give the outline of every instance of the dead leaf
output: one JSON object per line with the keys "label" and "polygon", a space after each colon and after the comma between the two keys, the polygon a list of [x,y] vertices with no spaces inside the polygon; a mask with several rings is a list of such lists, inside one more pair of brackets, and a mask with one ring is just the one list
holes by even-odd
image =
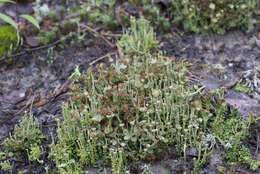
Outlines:
{"label": "dead leaf", "polygon": [[26,37],[26,42],[29,46],[34,47],[35,47],[39,46],[39,42],[35,36],[28,36],[30,37]]}

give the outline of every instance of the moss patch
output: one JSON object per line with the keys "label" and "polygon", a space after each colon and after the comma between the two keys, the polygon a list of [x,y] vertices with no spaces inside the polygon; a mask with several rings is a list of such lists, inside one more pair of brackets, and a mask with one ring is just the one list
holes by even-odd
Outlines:
{"label": "moss patch", "polygon": [[[103,63],[96,67],[97,73],[88,68],[87,74],[80,74],[78,67],[73,74],[74,82],[72,86],[73,94],[69,103],[63,106],[64,122],[58,121],[57,135],[58,140],[53,142],[50,147],[51,151],[49,157],[55,162],[58,173],[83,173],[87,171],[89,166],[99,166],[98,160],[110,165],[113,174],[122,174],[129,173],[129,162],[137,162],[141,160],[155,161],[160,160],[168,146],[175,146],[181,158],[188,159],[186,153],[188,148],[196,148],[198,155],[194,160],[193,173],[197,173],[206,162],[209,155],[217,148],[224,150],[226,162],[241,163],[247,163],[255,171],[259,166],[259,161],[253,160],[247,148],[242,146],[242,141],[248,134],[248,129],[251,121],[244,121],[236,111],[230,109],[223,99],[224,90],[216,90],[214,94],[218,94],[221,100],[216,100],[213,93],[200,95],[200,91],[205,87],[191,86],[185,75],[190,64],[183,62],[178,62],[164,56],[160,52],[156,52],[156,39],[152,33],[153,29],[147,24],[147,27],[139,27],[148,21],[142,19],[134,21],[135,25],[123,36],[119,43],[125,58],[118,61],[107,69]],[[146,38],[145,49],[139,45],[142,38]],[[129,53],[131,47],[133,52]]]}
{"label": "moss patch", "polygon": [[18,41],[17,31],[12,27],[8,25],[5,25],[0,27],[0,57],[6,56],[17,47]]}

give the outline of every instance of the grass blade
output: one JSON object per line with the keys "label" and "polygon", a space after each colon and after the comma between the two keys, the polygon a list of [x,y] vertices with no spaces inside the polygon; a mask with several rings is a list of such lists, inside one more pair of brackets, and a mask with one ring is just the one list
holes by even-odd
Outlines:
{"label": "grass blade", "polygon": [[16,3],[14,1],[10,0],[0,0],[0,3],[4,3],[7,2],[12,3]]}
{"label": "grass blade", "polygon": [[32,16],[23,14],[24,15],[21,15],[19,16],[25,19],[31,23],[36,27],[39,29],[40,29],[40,27],[38,21],[33,17]]}
{"label": "grass blade", "polygon": [[2,13],[0,13],[0,19],[1,19],[7,23],[11,25],[17,30],[18,28],[18,26],[16,22],[10,17]]}

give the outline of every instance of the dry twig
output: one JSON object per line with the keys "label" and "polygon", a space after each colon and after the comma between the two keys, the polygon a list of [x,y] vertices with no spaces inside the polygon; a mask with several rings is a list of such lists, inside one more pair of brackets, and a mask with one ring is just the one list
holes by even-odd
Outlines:
{"label": "dry twig", "polygon": [[118,52],[120,58],[121,60],[124,56],[120,47],[118,43],[118,41],[116,44]]}
{"label": "dry twig", "polygon": [[122,37],[122,34],[117,34],[109,33],[106,33],[102,34],[103,36],[114,37]]}
{"label": "dry twig", "polygon": [[111,52],[95,60],[90,63],[90,67],[91,66],[101,60],[105,58],[109,57],[118,53],[118,51],[114,51],[112,52]]}
{"label": "dry twig", "polygon": [[[5,61],[6,60],[10,58],[12,58],[24,55],[24,54],[35,51],[42,49],[48,48],[56,45],[60,43],[61,41],[62,40],[58,40],[54,42],[46,45],[41,46],[34,48],[28,49],[24,49],[26,50],[21,52],[8,56],[7,56],[0,58],[0,63]],[[66,35],[65,38],[66,39],[72,36],[69,35]]]}
{"label": "dry twig", "polygon": [[101,34],[99,33],[95,30],[88,26],[84,24],[80,24],[80,25],[83,29],[83,31],[89,31],[96,34],[97,35],[103,39],[109,46],[113,48],[115,45],[108,40]]}

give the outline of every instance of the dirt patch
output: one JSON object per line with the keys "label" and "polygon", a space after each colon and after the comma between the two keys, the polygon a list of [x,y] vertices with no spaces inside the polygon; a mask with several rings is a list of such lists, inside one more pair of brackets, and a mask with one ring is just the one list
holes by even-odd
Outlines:
{"label": "dirt patch", "polygon": [[[260,68],[259,33],[247,34],[243,33],[240,31],[231,31],[224,35],[215,35],[202,37],[194,35],[183,36],[181,39],[176,38],[172,39],[165,39],[163,43],[162,49],[166,51],[169,56],[174,56],[181,59],[185,58],[189,61],[193,63],[193,70],[202,77],[201,84],[206,86],[207,90],[214,90],[223,87],[231,91],[235,84],[240,80],[248,81],[248,86],[251,90],[251,94],[247,97],[240,93],[227,93],[225,98],[228,103],[239,110],[247,118],[251,110],[255,118],[260,114],[259,106],[260,96],[260,77],[259,72]],[[250,76],[246,76],[247,72],[251,72]],[[230,97],[231,97],[236,100],[235,104]],[[235,99],[240,98],[239,102]],[[244,105],[246,103],[249,105]]]}

